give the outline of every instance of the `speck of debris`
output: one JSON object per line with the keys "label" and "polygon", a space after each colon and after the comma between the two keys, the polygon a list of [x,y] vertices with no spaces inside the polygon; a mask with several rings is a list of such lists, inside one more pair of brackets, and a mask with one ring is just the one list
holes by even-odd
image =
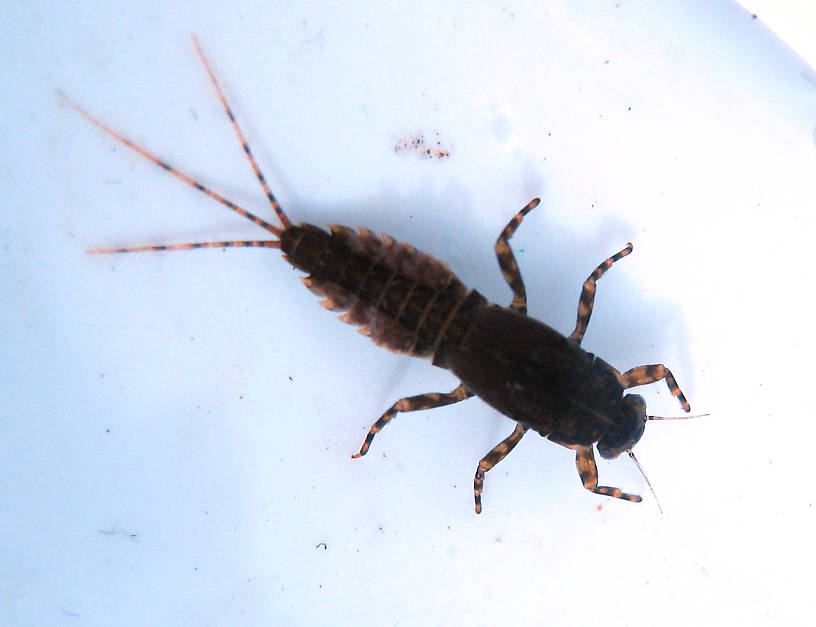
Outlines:
{"label": "speck of debris", "polygon": [[292,376],[288,376],[288,378],[290,381],[294,381],[293,380]]}
{"label": "speck of debris", "polygon": [[315,547],[316,549],[321,547],[322,546],[324,550],[327,550],[327,544],[324,542],[320,542],[322,543],[318,543]]}
{"label": "speck of debris", "polygon": [[426,140],[425,134],[420,131],[413,134],[404,136],[396,140],[393,146],[394,152],[399,155],[413,155],[423,159],[447,160],[451,155],[452,147],[449,145],[444,145],[438,131],[433,132],[434,138],[430,141]]}
{"label": "speck of debris", "polygon": [[125,532],[125,531],[118,529],[118,526],[114,526],[111,530],[98,529],[98,533],[111,536],[116,535],[120,535],[128,538],[134,541],[138,541],[138,534]]}

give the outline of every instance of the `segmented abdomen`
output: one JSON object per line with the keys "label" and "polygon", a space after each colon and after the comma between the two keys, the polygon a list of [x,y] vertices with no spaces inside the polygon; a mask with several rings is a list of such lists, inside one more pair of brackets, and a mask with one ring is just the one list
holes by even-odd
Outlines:
{"label": "segmented abdomen", "polygon": [[308,223],[287,228],[280,236],[280,247],[287,262],[310,275],[302,279],[312,292],[326,297],[320,304],[331,310],[348,312],[339,319],[351,324],[361,325],[360,332],[370,336],[373,341],[392,350],[420,357],[431,357],[436,365],[446,367],[442,349],[445,341],[461,339],[468,330],[454,322],[474,307],[485,304],[487,300],[474,290],[468,290],[447,265],[405,243],[397,242],[387,235],[378,236],[363,227],[357,232],[347,227],[332,225],[329,233]]}

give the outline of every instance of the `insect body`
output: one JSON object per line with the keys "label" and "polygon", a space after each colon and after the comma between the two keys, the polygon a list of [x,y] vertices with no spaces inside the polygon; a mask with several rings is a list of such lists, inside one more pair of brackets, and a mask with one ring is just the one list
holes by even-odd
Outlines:
{"label": "insect body", "polygon": [[508,241],[527,214],[540,203],[537,198],[521,209],[501,232],[495,247],[502,274],[515,295],[507,308],[490,303],[479,292],[467,288],[444,263],[386,235],[376,235],[368,230],[333,226],[327,231],[313,225],[292,223],[271,192],[233,115],[209,65],[196,41],[196,48],[255,173],[280,221],[279,227],[247,211],[184,174],[104,125],[63,95],[66,101],[89,121],[157,165],[275,235],[277,239],[206,242],[90,250],[94,253],[181,250],[209,247],[256,247],[279,248],[288,262],[309,275],[302,279],[309,289],[325,297],[321,303],[328,309],[347,312],[340,319],[355,324],[377,344],[398,352],[430,359],[434,365],[451,370],[462,382],[448,393],[430,393],[399,399],[372,426],[355,459],[366,454],[375,436],[396,414],[452,404],[476,396],[518,423],[512,433],[479,461],[474,480],[475,512],[481,512],[481,495],[485,474],[511,451],[529,429],[576,452],[576,464],[584,487],[596,493],[636,502],[642,498],[613,487],[599,486],[592,445],[608,460],[631,450],[643,434],[646,421],[658,417],[647,416],[645,402],[639,395],[623,395],[628,388],[664,380],[685,411],[691,409],[670,371],[662,365],[641,366],[622,373],[580,347],[593,307],[597,280],[618,260],[632,252],[631,244],[599,265],[584,283],[575,328],[569,338],[526,315],[526,289]]}

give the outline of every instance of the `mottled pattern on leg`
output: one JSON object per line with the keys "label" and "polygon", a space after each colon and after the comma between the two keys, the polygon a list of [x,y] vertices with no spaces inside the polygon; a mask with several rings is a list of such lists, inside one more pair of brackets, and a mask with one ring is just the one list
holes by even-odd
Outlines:
{"label": "mottled pattern on leg", "polygon": [[670,370],[662,364],[654,364],[635,367],[627,371],[621,375],[621,383],[625,389],[657,382],[664,378],[672,395],[677,398],[684,411],[689,412],[690,406]]}
{"label": "mottled pattern on leg", "polygon": [[407,412],[430,409],[449,405],[472,397],[473,393],[466,389],[462,383],[449,393],[428,393],[400,399],[391,406],[371,427],[359,452],[353,455],[352,458],[359,458],[367,453],[376,434],[400,412]]}
{"label": "mottled pattern on leg", "polygon": [[530,427],[519,423],[518,423],[513,433],[496,446],[480,460],[474,479],[474,487],[475,509],[476,513],[480,514],[482,509],[481,498],[485,474],[504,458],[518,443]]}
{"label": "mottled pattern on leg", "polygon": [[629,242],[627,247],[604,261],[594,270],[584,282],[582,291],[579,301],[577,319],[574,330],[568,338],[580,345],[588,326],[594,304],[596,289],[596,281],[601,278],[612,265],[615,262],[631,253],[633,249],[633,245]]}
{"label": "mottled pattern on leg", "polygon": [[509,309],[525,315],[527,310],[526,299],[526,292],[519,268],[509,244],[509,240],[515,232],[525,216],[540,203],[540,199],[535,198],[518,212],[514,216],[505,227],[496,242],[495,249],[501,271],[505,280],[511,288],[514,296]]}
{"label": "mottled pattern on leg", "polygon": [[576,450],[576,466],[584,487],[588,490],[594,493],[633,502],[638,502],[643,501],[641,497],[637,495],[625,493],[619,488],[607,486],[598,486],[598,474],[592,446],[578,447]]}

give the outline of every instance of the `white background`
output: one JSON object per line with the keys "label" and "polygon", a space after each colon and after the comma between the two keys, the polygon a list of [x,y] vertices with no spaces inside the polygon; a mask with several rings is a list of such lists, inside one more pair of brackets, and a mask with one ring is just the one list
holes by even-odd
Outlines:
{"label": "white background", "polygon": [[[813,72],[752,14],[729,2],[654,3],[602,2],[416,3],[388,11],[357,2],[266,2],[26,5],[2,8],[0,55],[4,87],[0,110],[0,288],[2,292],[0,389],[0,625],[318,625],[532,624],[571,625],[805,624],[809,617],[814,547],[812,312],[816,90]],[[366,226],[414,244],[451,264],[462,279],[498,303],[510,302],[491,247],[508,218],[535,195],[543,200],[512,240],[530,293],[530,313],[565,332],[571,331],[581,282],[597,263],[632,240],[636,251],[603,278],[584,347],[622,369],[659,361],[671,366],[700,420],[650,424],[636,451],[662,501],[663,516],[628,458],[600,464],[601,481],[645,495],[639,506],[583,491],[569,451],[531,434],[486,479],[483,515],[473,514],[472,479],[479,457],[512,431],[513,424],[477,400],[398,418],[378,436],[368,457],[351,461],[371,422],[399,396],[454,388],[453,376],[423,362],[382,351],[321,308],[276,251],[245,249],[103,257],[85,255],[86,247],[263,236],[261,231],[101,134],[58,99],[57,87],[117,128],[252,210],[271,215],[194,52],[189,33],[198,34],[275,191],[293,220]],[[396,142],[421,133],[451,149],[446,161],[393,151]],[[680,408],[661,384],[642,389],[653,414],[679,415]]]}

